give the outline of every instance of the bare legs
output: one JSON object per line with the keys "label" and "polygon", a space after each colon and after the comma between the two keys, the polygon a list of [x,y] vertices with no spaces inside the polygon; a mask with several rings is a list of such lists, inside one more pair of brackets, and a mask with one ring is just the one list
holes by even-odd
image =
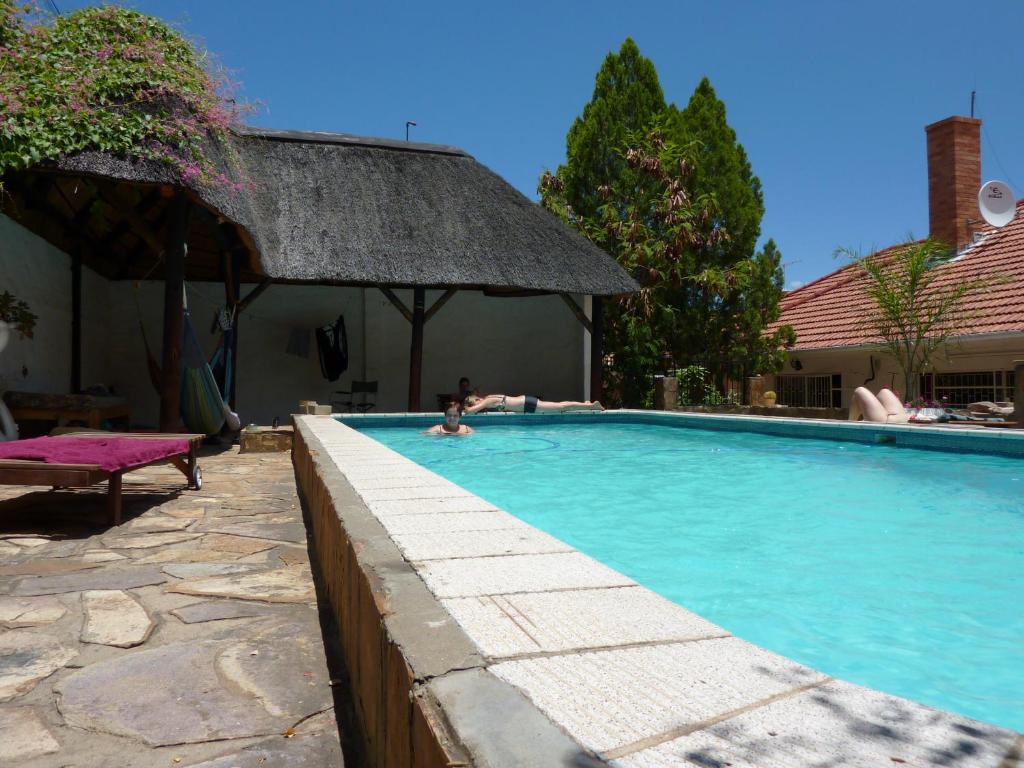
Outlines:
{"label": "bare legs", "polygon": [[908,419],[902,403],[889,389],[882,389],[877,396],[865,387],[858,387],[854,392],[851,401],[849,416],[849,421],[858,421],[862,418],[866,421],[877,423],[906,423]]}
{"label": "bare legs", "polygon": [[586,411],[604,411],[603,405],[596,401],[548,401],[540,400],[537,404],[537,412],[561,412]]}

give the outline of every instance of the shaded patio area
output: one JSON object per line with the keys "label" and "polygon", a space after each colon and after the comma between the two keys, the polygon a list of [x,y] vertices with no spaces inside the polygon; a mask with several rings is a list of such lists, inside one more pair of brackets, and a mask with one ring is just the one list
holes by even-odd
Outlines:
{"label": "shaded patio area", "polygon": [[0,487],[0,764],[7,766],[203,766],[207,768],[266,765],[319,766],[343,764],[333,697],[342,688],[328,668],[302,516],[289,453],[239,455],[237,448],[201,458],[206,484],[202,491],[184,491],[177,469],[161,466],[133,472],[125,477],[125,523],[116,529],[106,526],[102,489],[77,492]]}

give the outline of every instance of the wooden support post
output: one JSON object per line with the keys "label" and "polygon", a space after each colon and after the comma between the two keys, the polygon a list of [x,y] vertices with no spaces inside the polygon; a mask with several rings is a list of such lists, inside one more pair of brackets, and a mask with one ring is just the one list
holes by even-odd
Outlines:
{"label": "wooden support post", "polygon": [[569,294],[560,294],[559,295],[570,309],[580,323],[581,323],[588,333],[592,333],[592,325],[591,320],[587,318],[583,310]]}
{"label": "wooden support post", "polygon": [[107,508],[108,519],[111,526],[117,526],[121,524],[122,520],[122,472],[115,472],[110,475],[108,483]]}
{"label": "wooden support post", "polygon": [[231,374],[227,390],[224,394],[231,410],[237,412],[236,397],[238,374],[238,355],[240,314],[243,308],[243,303],[241,299],[241,273],[245,260],[245,255],[238,251],[234,251],[231,257],[232,266],[230,274],[231,284],[229,295],[233,297],[235,302],[233,323],[230,333],[230,355],[225,359],[226,366],[230,365]]}
{"label": "wooden support post", "polygon": [[239,311],[243,311],[268,288],[273,284],[273,279],[267,278],[262,281],[245,296],[239,303]]}
{"label": "wooden support post", "polygon": [[603,396],[603,335],[602,312],[602,297],[594,295],[592,299],[591,338],[591,400],[600,401]]}
{"label": "wooden support post", "polygon": [[402,314],[405,319],[411,323],[413,322],[413,317],[412,313],[397,296],[388,287],[379,287],[380,291],[397,310]]}
{"label": "wooden support post", "polygon": [[165,256],[165,284],[162,362],[162,378],[160,392],[160,414],[159,427],[162,432],[178,432],[180,419],[181,356],[183,340],[183,296],[187,230],[190,204],[188,198],[179,193],[170,205]]}
{"label": "wooden support post", "polygon": [[81,356],[82,348],[82,259],[81,249],[75,249],[71,258],[71,357],[70,390],[72,394],[80,393],[82,386],[81,378],[82,362]]}
{"label": "wooden support post", "polygon": [[425,295],[425,288],[417,286],[414,290],[414,296],[412,316],[412,327],[410,357],[410,370],[408,412],[419,412],[421,400],[421,384]]}
{"label": "wooden support post", "polygon": [[426,310],[424,317],[424,323],[428,322],[459,290],[452,288],[447,290],[444,294],[435,301],[430,308]]}

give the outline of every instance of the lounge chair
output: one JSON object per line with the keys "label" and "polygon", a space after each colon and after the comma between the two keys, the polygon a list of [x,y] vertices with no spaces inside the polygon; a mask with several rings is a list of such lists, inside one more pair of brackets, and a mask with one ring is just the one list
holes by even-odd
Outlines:
{"label": "lounge chair", "polygon": [[111,525],[119,525],[122,520],[122,476],[127,472],[151,465],[170,461],[186,476],[189,488],[198,489],[202,487],[202,475],[196,459],[196,451],[204,436],[193,434],[149,434],[94,432],[75,432],[54,437],[46,437],[0,443],[0,485],[41,485],[55,488],[86,487],[108,480],[107,508]]}

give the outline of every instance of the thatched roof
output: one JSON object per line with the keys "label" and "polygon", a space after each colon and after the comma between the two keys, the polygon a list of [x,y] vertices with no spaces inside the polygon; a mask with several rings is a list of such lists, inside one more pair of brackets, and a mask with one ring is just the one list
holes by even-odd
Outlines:
{"label": "thatched roof", "polygon": [[[190,189],[192,195],[210,214],[190,227],[189,250],[195,279],[215,279],[224,237],[218,226],[232,225],[250,256],[246,279],[266,278],[286,282],[477,288],[613,295],[638,288],[613,259],[459,148],[324,133],[247,129],[233,138],[240,169],[250,182],[243,192],[220,187]],[[100,186],[117,185],[120,200],[147,210],[146,219],[158,230],[162,211],[158,195],[144,196],[146,186],[176,184],[168,168],[92,152],[63,159],[51,173],[64,178],[59,198],[48,190],[44,206],[62,211],[65,219],[79,219],[77,228],[93,232],[109,252],[124,254],[107,273],[113,277],[138,277],[144,265],[132,261],[139,248],[131,226],[118,235],[115,221],[101,221],[70,197],[69,178],[80,177]]]}

